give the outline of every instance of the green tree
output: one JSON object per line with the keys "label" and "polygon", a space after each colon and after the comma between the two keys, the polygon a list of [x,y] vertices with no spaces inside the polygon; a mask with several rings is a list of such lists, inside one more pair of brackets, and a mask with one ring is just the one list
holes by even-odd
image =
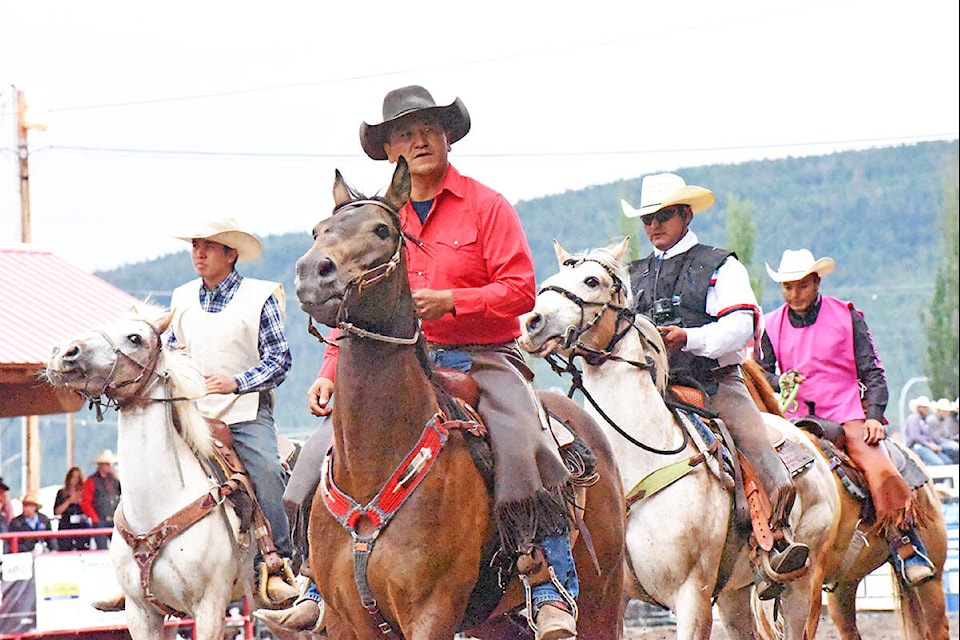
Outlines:
{"label": "green tree", "polygon": [[752,264],[757,231],[752,218],[752,210],[753,206],[750,200],[742,200],[733,194],[727,197],[727,209],[726,230],[728,241],[728,248],[736,253],[738,259],[747,269],[752,287],[758,300],[761,299],[763,283],[758,266]]}
{"label": "green tree", "polygon": [[943,187],[943,212],[940,220],[941,234],[941,254],[936,276],[933,295],[927,312],[923,314],[927,345],[925,367],[931,391],[937,397],[956,398],[960,387],[960,373],[958,369],[960,330],[960,230],[960,205],[958,195],[960,187],[960,170],[955,156],[946,169]]}

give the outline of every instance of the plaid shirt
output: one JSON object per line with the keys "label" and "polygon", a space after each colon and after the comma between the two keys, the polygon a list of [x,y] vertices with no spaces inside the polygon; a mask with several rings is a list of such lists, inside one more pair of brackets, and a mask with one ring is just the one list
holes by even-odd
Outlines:
{"label": "plaid shirt", "polygon": [[[258,336],[258,349],[260,360],[254,367],[233,376],[238,386],[238,394],[270,390],[278,386],[284,379],[292,364],[292,360],[277,299],[271,295],[266,301],[261,312]],[[209,313],[218,313],[228,306],[244,277],[234,270],[218,285],[212,290],[201,284],[199,295],[201,307]],[[174,332],[170,331],[166,340],[168,348],[175,348],[177,343]]]}

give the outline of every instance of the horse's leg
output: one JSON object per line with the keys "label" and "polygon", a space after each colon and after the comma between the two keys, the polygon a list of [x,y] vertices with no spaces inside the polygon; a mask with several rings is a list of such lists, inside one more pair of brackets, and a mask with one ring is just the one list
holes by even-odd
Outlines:
{"label": "horse's leg", "polygon": [[[706,640],[710,638],[713,624],[712,605],[709,591],[713,587],[701,588],[712,582],[693,575],[692,579],[688,579],[680,588],[677,593],[675,602],[677,622],[676,634],[677,640]],[[746,612],[749,618],[749,605]]]}
{"label": "horse's leg", "polygon": [[[718,611],[728,640],[748,640],[759,637],[754,617],[751,611],[751,604],[752,584],[739,589],[730,589],[721,593],[717,599]],[[763,619],[767,622],[772,621],[772,616],[767,616]],[[768,633],[765,637],[774,637],[774,633]]]}
{"label": "horse's leg", "polygon": [[163,631],[164,616],[157,611],[153,606],[145,603],[135,603],[129,596],[126,600],[126,607],[125,612],[128,629],[132,640],[155,640],[162,637]]}
{"label": "horse's leg", "polygon": [[197,606],[194,612],[195,619],[194,640],[222,640],[224,636],[224,620],[229,599],[222,597],[216,596],[214,597],[204,597]]}
{"label": "horse's leg", "polygon": [[841,640],[862,640],[857,628],[856,609],[856,592],[860,581],[854,582],[840,582],[836,584],[834,590],[826,595],[829,615],[838,632]]}
{"label": "horse's leg", "polygon": [[915,588],[909,589],[903,589],[899,583],[895,583],[899,606],[898,610],[903,634],[906,640],[949,640],[949,625],[945,612],[945,596],[941,581],[937,580],[931,580]]}

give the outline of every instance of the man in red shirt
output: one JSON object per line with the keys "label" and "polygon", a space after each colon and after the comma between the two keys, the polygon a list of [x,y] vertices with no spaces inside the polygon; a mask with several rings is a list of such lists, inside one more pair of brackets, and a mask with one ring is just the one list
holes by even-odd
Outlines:
{"label": "man in red shirt", "polygon": [[[536,289],[532,255],[516,211],[501,194],[458,172],[448,161],[450,146],[468,133],[471,119],[460,98],[446,106],[437,106],[429,92],[421,86],[408,86],[389,92],[383,102],[383,122],[376,125],[361,124],[360,143],[369,157],[394,163],[403,155],[409,166],[412,184],[411,199],[399,212],[405,231],[419,240],[407,244],[407,267],[414,300],[435,364],[470,372],[481,389],[480,413],[488,427],[495,461],[495,510],[503,548],[543,555],[562,589],[549,580],[531,585],[533,612],[538,639],[576,638],[574,603],[579,586],[571,552],[567,516],[559,490],[569,476],[545,421],[516,339],[520,334],[518,316],[534,308]],[[319,375],[308,393],[308,403],[315,416],[330,415],[336,363],[336,348],[327,348]],[[303,629],[301,621],[313,618],[288,611],[258,612],[258,618],[289,628]],[[310,438],[307,446],[326,447],[330,438]],[[311,466],[316,474],[321,465],[303,464],[303,451],[294,472]],[[317,608],[302,600],[293,606],[307,608]],[[290,485],[297,486],[300,480],[291,478]]]}

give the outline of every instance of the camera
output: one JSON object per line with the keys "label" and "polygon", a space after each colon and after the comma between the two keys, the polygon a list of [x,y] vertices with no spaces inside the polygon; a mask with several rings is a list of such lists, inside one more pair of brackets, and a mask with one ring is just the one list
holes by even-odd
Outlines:
{"label": "camera", "polygon": [[682,322],[679,311],[680,299],[676,296],[672,298],[662,298],[655,300],[651,315],[653,322],[658,326],[680,326]]}

